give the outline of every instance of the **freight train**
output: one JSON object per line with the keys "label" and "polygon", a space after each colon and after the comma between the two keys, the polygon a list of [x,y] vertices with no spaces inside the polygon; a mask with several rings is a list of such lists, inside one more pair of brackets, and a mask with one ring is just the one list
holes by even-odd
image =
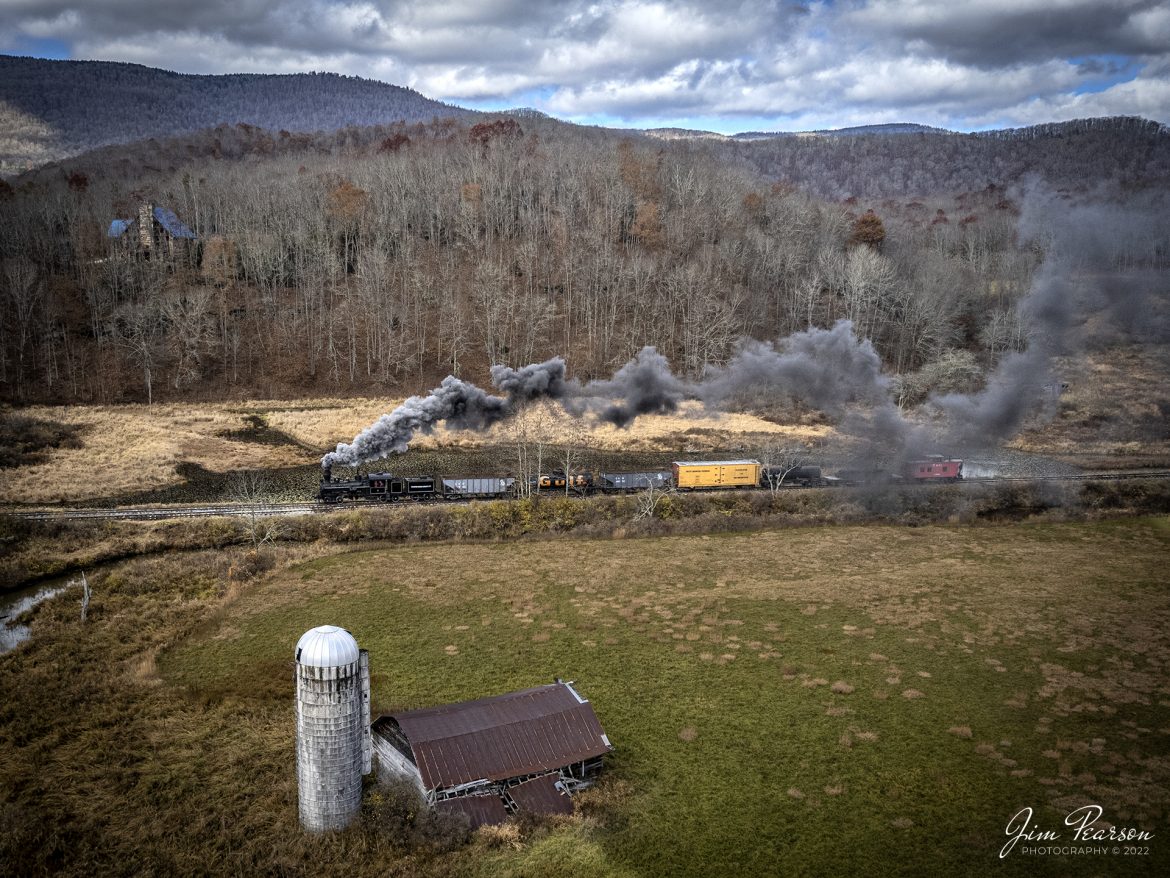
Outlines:
{"label": "freight train", "polygon": [[[578,496],[672,489],[682,491],[801,487],[826,487],[844,485],[957,482],[962,479],[962,461],[935,456],[907,462],[900,474],[877,470],[842,470],[835,476],[825,476],[820,466],[767,467],[752,459],[713,461],[675,461],[670,470],[627,472],[555,472],[543,473],[529,481],[530,491],[564,492]],[[330,467],[324,467],[317,499],[330,504],[351,500],[370,500],[388,502],[435,500],[504,499],[519,496],[523,483],[513,477],[465,477],[405,476],[384,472],[369,473],[346,481],[333,481]]]}

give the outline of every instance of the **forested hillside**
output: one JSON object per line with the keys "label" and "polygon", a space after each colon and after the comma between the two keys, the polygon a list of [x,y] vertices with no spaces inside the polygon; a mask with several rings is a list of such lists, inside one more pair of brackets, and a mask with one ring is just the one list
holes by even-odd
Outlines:
{"label": "forested hillside", "polygon": [[722,147],[765,177],[779,179],[832,200],[850,197],[887,198],[961,192],[1025,182],[1030,178],[1043,179],[1052,186],[1086,193],[1104,183],[1132,189],[1170,186],[1170,131],[1158,123],[1139,118],[1116,117],[967,134],[940,131],[899,133],[900,126],[872,126],[896,130],[882,134],[836,132],[821,136],[777,137],[728,144]]}
{"label": "forested hillside", "polygon": [[[301,137],[242,126],[220,128],[186,139],[104,151],[0,185],[0,254],[5,305],[0,318],[0,392],[7,400],[132,400],[416,391],[451,373],[482,381],[491,362],[522,363],[562,354],[577,377],[607,375],[646,343],[656,345],[680,371],[693,375],[728,358],[741,337],[771,338],[850,317],[858,335],[872,339],[909,402],[932,390],[970,390],[1004,354],[1029,343],[1018,305],[1046,252],[1053,224],[1070,221],[1073,189],[1093,190],[1091,220],[1116,238],[1113,259],[1122,270],[1166,270],[1168,257],[1165,197],[1166,138],[1139,123],[1120,122],[1026,138],[915,135],[732,144],[655,141],[532,118],[344,130],[332,136]],[[199,238],[173,258],[146,257],[130,236],[107,238],[111,219],[136,217],[144,201],[171,209]],[[868,179],[888,193],[898,178],[888,145],[923,176],[900,183],[918,197],[857,197]],[[809,191],[850,193],[844,200],[818,198]]]}
{"label": "forested hillside", "polygon": [[279,131],[302,132],[332,131],[347,126],[365,126],[402,121],[412,122],[469,114],[463,110],[425,98],[413,90],[372,80],[328,74],[196,76],[180,74],[133,64],[90,61],[56,61],[0,55],[0,173],[62,158],[101,146],[155,138],[167,138],[220,125],[244,123]]}

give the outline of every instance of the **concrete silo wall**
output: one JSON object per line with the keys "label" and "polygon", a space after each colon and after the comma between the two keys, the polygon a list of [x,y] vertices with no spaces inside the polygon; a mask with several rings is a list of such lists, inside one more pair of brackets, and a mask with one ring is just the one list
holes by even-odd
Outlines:
{"label": "concrete silo wall", "polygon": [[357,814],[361,803],[364,746],[368,728],[366,701],[363,697],[362,661],[334,667],[325,667],[296,664],[296,707],[297,773],[300,821],[306,829],[318,831],[345,828]]}
{"label": "concrete silo wall", "polygon": [[362,732],[361,736],[362,746],[362,774],[366,775],[372,772],[372,755],[370,701],[370,685],[369,656],[368,651],[363,649],[359,654],[359,659],[361,671],[361,696]]}

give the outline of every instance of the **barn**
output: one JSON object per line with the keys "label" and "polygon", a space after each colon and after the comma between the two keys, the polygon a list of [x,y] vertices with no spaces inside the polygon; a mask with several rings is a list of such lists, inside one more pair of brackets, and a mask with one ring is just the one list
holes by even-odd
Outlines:
{"label": "barn", "polygon": [[500,822],[521,811],[541,813],[572,813],[572,794],[592,783],[601,767],[602,757],[613,749],[590,704],[570,683],[559,680],[552,684],[469,701],[380,716],[372,725],[372,741],[381,775],[407,780],[436,809],[465,814],[473,827]]}

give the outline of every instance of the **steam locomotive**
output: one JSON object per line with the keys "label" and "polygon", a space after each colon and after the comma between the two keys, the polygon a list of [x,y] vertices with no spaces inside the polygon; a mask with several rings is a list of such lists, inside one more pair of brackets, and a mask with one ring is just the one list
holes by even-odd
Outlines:
{"label": "steam locomotive", "polygon": [[[754,460],[676,461],[671,470],[626,472],[547,472],[528,481],[530,491],[562,492],[579,496],[673,489],[683,491],[802,487],[825,487],[904,483],[919,484],[961,481],[963,461],[937,455],[907,462],[899,474],[880,470],[841,470],[834,476],[825,476],[821,467],[805,465],[788,467],[765,466]],[[368,473],[347,481],[333,481],[331,467],[324,467],[317,499],[329,505],[353,499],[392,502],[432,500],[508,499],[520,495],[523,482],[513,477],[467,477],[405,476],[384,472]]]}

